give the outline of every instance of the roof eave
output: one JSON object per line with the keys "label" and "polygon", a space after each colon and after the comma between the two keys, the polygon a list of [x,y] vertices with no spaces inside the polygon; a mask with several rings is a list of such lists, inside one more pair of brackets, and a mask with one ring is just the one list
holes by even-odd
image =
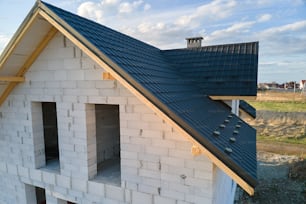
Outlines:
{"label": "roof eave", "polygon": [[37,1],[32,8],[15,33],[3,51],[0,57],[0,70],[13,52],[15,48],[23,37],[26,32],[36,17],[38,13],[39,7],[40,2]]}

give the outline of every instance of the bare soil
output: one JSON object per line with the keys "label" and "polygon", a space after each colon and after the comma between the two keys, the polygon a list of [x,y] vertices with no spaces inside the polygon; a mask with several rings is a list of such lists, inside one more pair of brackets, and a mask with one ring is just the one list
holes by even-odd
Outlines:
{"label": "bare soil", "polygon": [[264,111],[257,111],[257,115],[256,119],[245,118],[245,120],[257,130],[257,136],[274,137],[278,137],[278,138],[282,137],[287,138],[302,139],[306,137],[306,112],[284,112]]}
{"label": "bare soil", "polygon": [[238,187],[237,193],[236,204],[272,204],[276,203],[281,204],[306,204],[306,161],[298,156],[283,155],[259,151],[257,156],[258,162],[258,184],[255,190],[255,194],[251,197],[249,196]]}

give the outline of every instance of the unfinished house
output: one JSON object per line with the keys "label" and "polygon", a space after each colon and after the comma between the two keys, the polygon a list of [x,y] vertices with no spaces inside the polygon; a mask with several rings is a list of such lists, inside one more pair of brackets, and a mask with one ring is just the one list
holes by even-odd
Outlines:
{"label": "unfinished house", "polygon": [[201,38],[188,38],[188,48],[165,50],[161,50],[138,40],[44,2],[38,0],[0,57],[0,204],[64,204],[68,203],[89,204],[224,204],[233,203],[236,183],[249,194],[253,195],[256,182],[256,131],[239,117],[239,111],[255,116],[255,110],[243,100],[256,97],[258,57],[258,42],[205,46],[201,47]]}

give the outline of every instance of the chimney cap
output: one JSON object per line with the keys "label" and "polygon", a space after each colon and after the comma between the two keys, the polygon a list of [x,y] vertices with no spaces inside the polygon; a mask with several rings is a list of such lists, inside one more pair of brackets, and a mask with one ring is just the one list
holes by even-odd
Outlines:
{"label": "chimney cap", "polygon": [[198,37],[194,37],[184,38],[187,40],[202,40],[204,38],[200,36]]}

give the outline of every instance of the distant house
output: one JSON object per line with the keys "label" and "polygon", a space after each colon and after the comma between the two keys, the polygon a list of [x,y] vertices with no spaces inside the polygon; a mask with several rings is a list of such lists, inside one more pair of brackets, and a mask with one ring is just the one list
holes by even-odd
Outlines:
{"label": "distant house", "polygon": [[306,85],[306,80],[301,80],[299,86],[299,87],[301,90],[305,89]]}
{"label": "distant house", "polygon": [[188,43],[197,43],[181,49],[162,50],[96,23],[46,3],[37,1],[3,53],[0,60],[0,204],[33,204],[37,203],[60,204],[66,203],[141,204],[206,204],[210,203],[221,204],[233,203],[234,196],[237,184],[249,194],[253,195],[257,180],[256,175],[256,131],[239,117],[239,109],[255,116],[255,109],[245,102],[239,100],[254,98],[256,94],[258,59],[258,42],[218,45],[201,47],[200,38],[188,38]]}

